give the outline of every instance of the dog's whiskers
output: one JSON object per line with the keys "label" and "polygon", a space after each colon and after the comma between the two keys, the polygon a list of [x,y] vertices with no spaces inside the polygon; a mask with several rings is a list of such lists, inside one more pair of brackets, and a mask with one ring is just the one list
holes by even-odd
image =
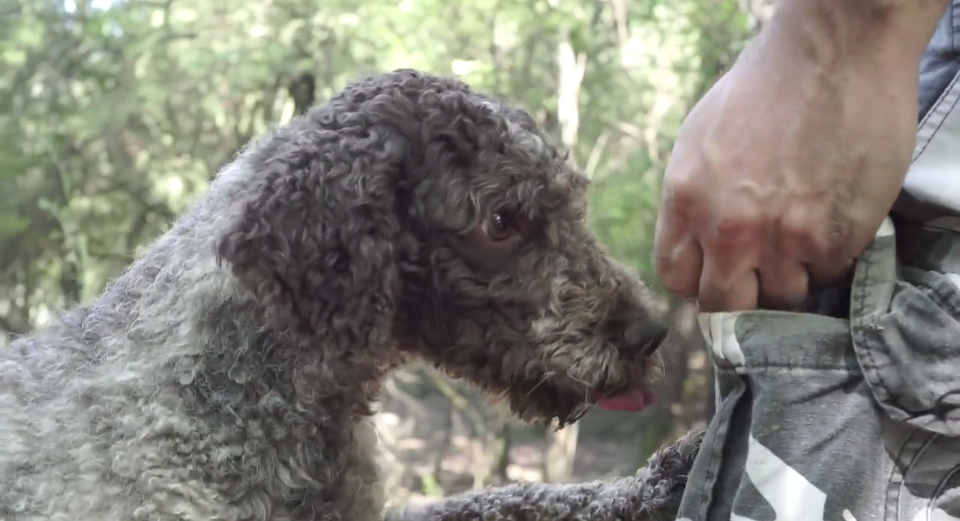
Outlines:
{"label": "dog's whiskers", "polygon": [[557,374],[554,372],[547,372],[526,394],[528,397],[540,386],[545,383],[551,378]]}

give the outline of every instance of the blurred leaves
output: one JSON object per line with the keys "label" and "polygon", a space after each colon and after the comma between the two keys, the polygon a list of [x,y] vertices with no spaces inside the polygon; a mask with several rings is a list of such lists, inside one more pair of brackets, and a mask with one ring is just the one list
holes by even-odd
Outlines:
{"label": "blurred leaves", "polygon": [[[562,41],[584,66],[574,157],[596,181],[592,222],[614,253],[650,274],[650,232],[658,198],[658,179],[684,111],[734,58],[752,22],[735,0],[482,0],[475,2],[333,0],[321,3],[287,0],[187,2],[183,0],[6,0],[0,49],[0,211],[0,268],[20,258],[30,258],[38,273],[0,273],[0,287],[35,293],[52,278],[69,243],[90,245],[85,277],[98,289],[126,263],[133,249],[159,234],[245,142],[290,117],[305,100],[322,102],[353,79],[402,66],[461,76],[474,85],[524,107],[558,137],[559,46]],[[55,292],[31,301],[33,307],[62,305]]]}

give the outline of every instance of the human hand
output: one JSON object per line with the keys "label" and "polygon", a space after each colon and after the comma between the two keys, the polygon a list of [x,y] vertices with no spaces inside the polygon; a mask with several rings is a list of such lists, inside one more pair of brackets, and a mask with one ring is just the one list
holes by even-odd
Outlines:
{"label": "human hand", "polygon": [[682,127],[665,174],[662,205],[656,227],[655,266],[667,290],[698,299],[701,311],[738,310],[758,308],[797,309],[813,286],[834,282],[848,272],[857,256],[868,246],[899,192],[910,162],[915,141],[917,73],[907,62],[884,68],[882,60],[836,60],[831,69],[804,59],[785,60],[786,52],[772,44],[752,49],[695,105]]}

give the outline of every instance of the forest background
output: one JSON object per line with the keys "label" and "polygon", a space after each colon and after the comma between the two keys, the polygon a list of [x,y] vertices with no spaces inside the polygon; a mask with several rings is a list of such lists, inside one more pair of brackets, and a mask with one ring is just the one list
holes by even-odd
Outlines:
{"label": "forest background", "polygon": [[[349,81],[402,66],[460,76],[476,88],[525,108],[564,145],[593,181],[590,223],[618,258],[630,263],[652,282],[651,243],[663,169],[684,114],[728,67],[770,14],[767,0],[207,0],[0,0],[0,346],[42,324],[65,305],[90,299],[205,188],[210,178],[248,140],[331,96]],[[509,481],[580,481],[632,473],[656,447],[709,417],[711,398],[710,372],[703,351],[679,348],[664,354],[668,377],[658,383],[659,404],[639,415],[592,410],[578,425],[555,432],[513,424],[472,389],[424,367],[405,368],[389,381],[380,416],[388,452],[391,501],[399,504]]]}

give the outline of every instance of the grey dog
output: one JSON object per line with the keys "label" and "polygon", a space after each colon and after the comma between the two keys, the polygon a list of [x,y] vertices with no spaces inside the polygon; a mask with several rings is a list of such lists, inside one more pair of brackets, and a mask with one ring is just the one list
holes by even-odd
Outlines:
{"label": "grey dog", "polygon": [[353,83],[327,102],[250,145],[218,173],[205,194],[95,299],[70,310],[0,354],[0,519],[7,521],[374,521],[382,518],[385,493],[378,474],[377,437],[371,417],[383,380],[399,365],[420,358],[503,399],[518,417],[529,422],[573,423],[592,405],[637,410],[651,401],[646,385],[657,362],[655,351],[667,334],[663,310],[634,273],[612,259],[585,224],[587,181],[524,112],[476,92],[461,81],[400,69]]}

